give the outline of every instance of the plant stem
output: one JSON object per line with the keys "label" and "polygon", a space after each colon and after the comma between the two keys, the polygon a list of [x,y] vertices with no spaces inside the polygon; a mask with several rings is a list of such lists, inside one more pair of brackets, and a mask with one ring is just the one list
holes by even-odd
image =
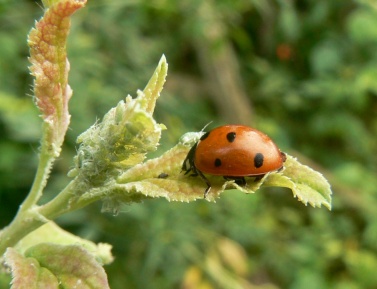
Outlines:
{"label": "plant stem", "polygon": [[43,218],[37,218],[27,211],[27,212],[21,214],[17,214],[11,224],[4,228],[0,233],[0,256],[4,254],[5,250],[9,247],[13,246],[20,240],[28,234],[39,227],[47,222],[47,220],[43,220]]}
{"label": "plant stem", "polygon": [[[65,213],[79,209],[103,197],[103,189],[93,189],[94,193],[83,194],[82,178],[77,177],[68,184],[56,197],[46,204],[39,206],[35,205],[26,210],[24,209],[20,209],[16,216],[9,226],[0,231],[0,256],[4,253],[7,248],[15,245],[20,240],[28,234],[49,221],[58,217]],[[82,198],[79,196],[85,196]]]}
{"label": "plant stem", "polygon": [[69,183],[66,188],[57,195],[54,199],[38,208],[38,212],[45,217],[51,220],[67,212],[73,211],[82,207],[83,206],[77,206],[77,199],[79,199],[74,197],[79,195],[78,185],[79,181],[77,177]]}
{"label": "plant stem", "polygon": [[3,254],[7,247],[15,245],[16,243],[30,232],[47,222],[36,210],[37,208],[36,204],[42,195],[43,190],[46,184],[53,162],[55,158],[52,152],[51,154],[48,148],[52,145],[46,140],[46,134],[48,131],[45,126],[44,130],[45,134],[43,138],[39,157],[39,161],[37,170],[33,184],[29,193],[21,205],[13,221],[5,228],[0,233],[0,256]]}
{"label": "plant stem", "polygon": [[42,206],[36,206],[27,210],[20,210],[10,225],[3,229],[0,233],[0,256],[4,253],[7,247],[13,246],[20,240],[28,234],[49,221],[61,215],[66,212],[80,208],[71,206],[71,201],[77,187],[77,179],[75,179],[69,183],[66,188],[47,204]]}
{"label": "plant stem", "polygon": [[[17,214],[18,215],[28,210],[34,206],[38,201],[42,195],[43,190],[46,185],[52,165],[56,157],[48,150],[52,143],[47,142],[44,136],[42,143],[40,151],[39,163],[34,181],[30,191],[28,195],[21,205]],[[47,131],[45,127],[44,129],[45,133]]]}

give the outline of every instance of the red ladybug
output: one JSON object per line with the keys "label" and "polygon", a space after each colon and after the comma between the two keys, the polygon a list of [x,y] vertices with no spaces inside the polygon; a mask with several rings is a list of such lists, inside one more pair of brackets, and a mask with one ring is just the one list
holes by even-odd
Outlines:
{"label": "red ladybug", "polygon": [[286,160],[286,156],[267,135],[251,127],[240,125],[224,125],[216,128],[209,132],[205,133],[195,145],[190,150],[182,166],[182,170],[187,174],[191,172],[193,177],[198,175],[206,182],[207,186],[204,195],[205,199],[211,188],[209,180],[205,177],[203,173],[214,175],[222,176],[226,179],[231,179],[242,185],[246,184],[244,177],[251,176],[260,179],[267,173],[273,171],[277,171],[283,168],[283,164]]}

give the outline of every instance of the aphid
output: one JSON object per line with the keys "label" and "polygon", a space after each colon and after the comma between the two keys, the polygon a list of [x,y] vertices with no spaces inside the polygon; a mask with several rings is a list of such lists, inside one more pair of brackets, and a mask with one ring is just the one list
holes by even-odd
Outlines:
{"label": "aphid", "polygon": [[166,179],[169,175],[166,173],[163,172],[161,173],[156,177],[162,179]]}

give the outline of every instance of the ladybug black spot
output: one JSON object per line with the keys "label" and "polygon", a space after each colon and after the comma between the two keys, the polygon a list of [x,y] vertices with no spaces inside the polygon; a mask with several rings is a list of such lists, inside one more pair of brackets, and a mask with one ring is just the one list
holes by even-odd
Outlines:
{"label": "ladybug black spot", "polygon": [[235,140],[236,136],[236,133],[234,132],[229,132],[226,137],[227,137],[227,140],[231,143]]}
{"label": "ladybug black spot", "polygon": [[215,167],[220,167],[222,163],[220,159],[216,158],[214,163]]}
{"label": "ladybug black spot", "polygon": [[204,140],[209,136],[210,132],[206,132],[205,134],[201,136],[200,141],[203,141]]}
{"label": "ladybug black spot", "polygon": [[261,153],[257,153],[254,158],[254,166],[257,168],[259,168],[263,166],[264,159],[264,155]]}

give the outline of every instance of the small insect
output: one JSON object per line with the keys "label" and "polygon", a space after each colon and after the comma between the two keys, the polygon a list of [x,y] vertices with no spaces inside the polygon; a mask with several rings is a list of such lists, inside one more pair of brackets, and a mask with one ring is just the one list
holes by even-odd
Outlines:
{"label": "small insect", "polygon": [[166,179],[169,175],[166,173],[163,172],[161,173],[156,177],[162,179]]}
{"label": "small insect", "polygon": [[211,188],[211,184],[204,174],[222,176],[226,179],[234,180],[241,185],[246,185],[245,177],[256,177],[256,179],[262,178],[266,173],[279,170],[283,168],[283,164],[286,160],[286,156],[267,135],[251,127],[240,125],[224,125],[216,128],[204,134],[200,139],[190,150],[182,165],[182,170],[187,174],[191,172],[193,176],[200,176],[207,185],[204,196],[206,198]]}

